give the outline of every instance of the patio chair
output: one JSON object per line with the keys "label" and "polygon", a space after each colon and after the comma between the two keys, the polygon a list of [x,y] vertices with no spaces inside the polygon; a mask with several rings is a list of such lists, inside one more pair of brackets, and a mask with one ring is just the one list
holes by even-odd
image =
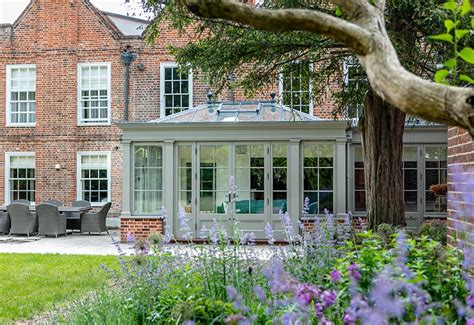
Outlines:
{"label": "patio chair", "polygon": [[96,213],[85,213],[81,215],[81,233],[89,232],[87,233],[96,232],[101,233],[105,231],[108,235],[109,233],[106,227],[106,220],[107,214],[110,208],[112,203],[108,202]]}
{"label": "patio chair", "polygon": [[51,235],[58,237],[58,235],[66,235],[66,217],[64,214],[60,214],[56,205],[48,203],[37,205],[36,209],[38,217],[38,234],[46,236]]}
{"label": "patio chair", "polygon": [[21,203],[29,205],[32,203],[28,200],[22,199],[17,199],[19,200],[15,200],[11,203]]}
{"label": "patio chair", "polygon": [[62,206],[63,206],[63,203],[60,201],[52,199],[53,200],[49,200],[45,202],[48,204],[51,204],[57,206],[57,207]]}
{"label": "patio chair", "polygon": [[7,233],[7,235],[10,231],[10,218],[7,212],[0,212],[0,233]]}
{"label": "patio chair", "polygon": [[[67,229],[76,230],[81,230],[80,223],[81,212],[68,212],[67,215]],[[91,206],[90,202],[83,200],[79,200],[72,203],[72,207],[91,207]]]}
{"label": "patio chair", "polygon": [[13,203],[7,206],[7,210],[10,217],[11,227],[10,234],[25,234],[28,236],[33,233],[38,233],[38,220],[37,216],[35,212],[31,212],[28,205],[23,203]]}

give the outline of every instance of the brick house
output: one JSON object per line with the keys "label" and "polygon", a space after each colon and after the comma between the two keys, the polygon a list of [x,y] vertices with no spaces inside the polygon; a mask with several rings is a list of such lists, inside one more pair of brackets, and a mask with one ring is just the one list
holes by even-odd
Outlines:
{"label": "brick house", "polygon": [[[56,199],[68,204],[78,199],[86,199],[98,207],[108,200],[113,202],[111,215],[121,215],[122,239],[129,231],[143,237],[163,229],[163,204],[168,209],[168,219],[174,232],[180,207],[193,221],[196,234],[201,224],[225,214],[223,198],[216,195],[227,192],[216,183],[219,170],[247,175],[241,190],[240,217],[250,220],[257,215],[260,223],[247,223],[253,232],[267,221],[276,221],[275,206],[284,206],[292,215],[295,223],[301,216],[303,197],[310,197],[311,215],[318,215],[326,206],[338,216],[349,210],[356,215],[364,216],[365,202],[360,134],[345,121],[324,120],[331,118],[332,102],[329,97],[321,104],[313,105],[311,90],[302,80],[302,74],[296,69],[283,74],[279,84],[253,99],[267,103],[250,102],[247,114],[252,114],[249,123],[239,123],[242,105],[215,107],[206,103],[209,88],[196,71],[179,72],[167,48],[168,44],[183,44],[190,41],[165,25],[154,46],[148,45],[141,36],[145,21],[99,11],[88,0],[33,0],[14,23],[0,26],[0,202],[8,203],[20,197],[35,202]],[[416,229],[424,218],[444,218],[446,214],[446,199],[435,197],[428,185],[446,182],[446,126],[415,124],[405,131],[405,199],[408,224]],[[287,108],[269,100],[272,89],[281,102],[297,111],[304,132],[292,127]],[[221,146],[229,158],[223,167],[216,161],[200,163],[201,153],[208,149],[213,152],[213,159],[218,159],[216,146]],[[231,113],[222,123],[206,124],[192,113]],[[247,156],[249,165],[239,166],[231,161],[237,157],[253,150],[257,156]],[[267,176],[267,181],[257,186],[252,173]],[[186,166],[178,166],[180,147],[185,150]],[[326,165],[303,165],[316,157]],[[241,100],[239,92],[229,93],[227,99]],[[266,123],[263,114],[266,110],[270,120]],[[278,122],[270,116],[278,111]],[[190,187],[181,188],[180,180]],[[186,173],[186,178],[179,178],[180,172]],[[276,166],[284,161],[289,165]],[[328,180],[323,184],[316,180]]]}

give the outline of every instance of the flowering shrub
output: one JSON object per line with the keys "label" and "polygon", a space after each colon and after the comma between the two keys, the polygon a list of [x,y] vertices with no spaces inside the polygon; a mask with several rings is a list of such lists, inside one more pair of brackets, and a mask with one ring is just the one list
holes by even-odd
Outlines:
{"label": "flowering shrub", "polygon": [[278,246],[270,223],[265,226],[265,235],[268,241],[268,247],[256,247],[254,234],[241,231],[238,223],[234,223],[231,234],[224,225],[215,220],[209,229],[200,229],[200,237],[209,241],[208,245],[193,244],[192,232],[185,214],[182,210],[179,218],[180,230],[189,242],[169,245],[174,239],[169,229],[164,235],[156,235],[147,242],[135,242],[136,257],[120,257],[122,271],[116,275],[113,290],[107,288],[89,299],[75,303],[69,311],[57,318],[57,323],[85,324],[98,323],[177,324],[313,324],[458,323],[474,323],[474,286],[472,280],[472,260],[468,250],[464,259],[460,251],[423,236],[408,237],[403,231],[386,231],[385,237],[369,231],[353,232],[350,213],[342,220],[336,220],[328,211],[305,226],[294,227],[288,213],[279,213],[287,244]]}

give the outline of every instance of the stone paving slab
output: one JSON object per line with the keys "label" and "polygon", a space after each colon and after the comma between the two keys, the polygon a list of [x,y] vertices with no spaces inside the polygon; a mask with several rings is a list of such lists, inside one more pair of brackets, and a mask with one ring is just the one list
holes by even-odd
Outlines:
{"label": "stone paving slab", "polygon": [[[113,241],[117,241],[119,237],[118,231],[111,231],[110,236],[106,234],[100,235],[82,235],[78,233],[74,233],[56,238],[55,237],[19,236],[14,236],[0,235],[0,253],[35,253],[44,254],[48,253],[90,255],[118,255],[119,251]],[[129,255],[134,252],[130,244],[119,244],[124,253]]]}

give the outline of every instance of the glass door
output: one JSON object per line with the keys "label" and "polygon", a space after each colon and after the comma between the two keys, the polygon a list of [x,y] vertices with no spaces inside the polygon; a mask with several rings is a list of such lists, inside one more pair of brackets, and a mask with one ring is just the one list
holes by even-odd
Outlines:
{"label": "glass door", "polygon": [[424,213],[429,217],[434,217],[445,216],[447,212],[447,150],[446,146],[436,145],[425,145],[424,150],[424,164],[425,180],[423,188],[424,206]]}
{"label": "glass door", "polygon": [[231,166],[230,151],[230,144],[199,144],[197,148],[198,167],[196,180],[198,180],[197,197],[197,213],[196,228],[199,233],[203,229],[212,229],[214,218],[220,226],[229,232],[231,211],[233,210],[232,202],[229,196],[229,179]]}
{"label": "glass door", "polygon": [[235,144],[235,174],[237,194],[235,201],[235,218],[238,223],[238,229],[233,229],[236,231],[253,232],[258,239],[265,238],[264,233],[265,224],[269,222],[266,195],[266,188],[268,188],[268,177],[266,177],[267,145],[262,143],[254,143],[250,144]]}
{"label": "glass door", "polygon": [[421,200],[419,188],[420,181],[422,177],[420,167],[419,157],[421,156],[420,152],[421,148],[418,146],[405,146],[403,150],[403,194],[406,222],[408,228],[413,231],[417,231],[422,223],[421,204]]}
{"label": "glass door", "polygon": [[194,159],[195,161],[195,146],[192,144],[177,144],[177,179],[176,183],[177,199],[177,213],[178,217],[175,223],[175,234],[177,238],[183,238],[185,239],[196,238],[196,213],[195,205],[196,197],[194,187],[193,175],[196,173]]}

